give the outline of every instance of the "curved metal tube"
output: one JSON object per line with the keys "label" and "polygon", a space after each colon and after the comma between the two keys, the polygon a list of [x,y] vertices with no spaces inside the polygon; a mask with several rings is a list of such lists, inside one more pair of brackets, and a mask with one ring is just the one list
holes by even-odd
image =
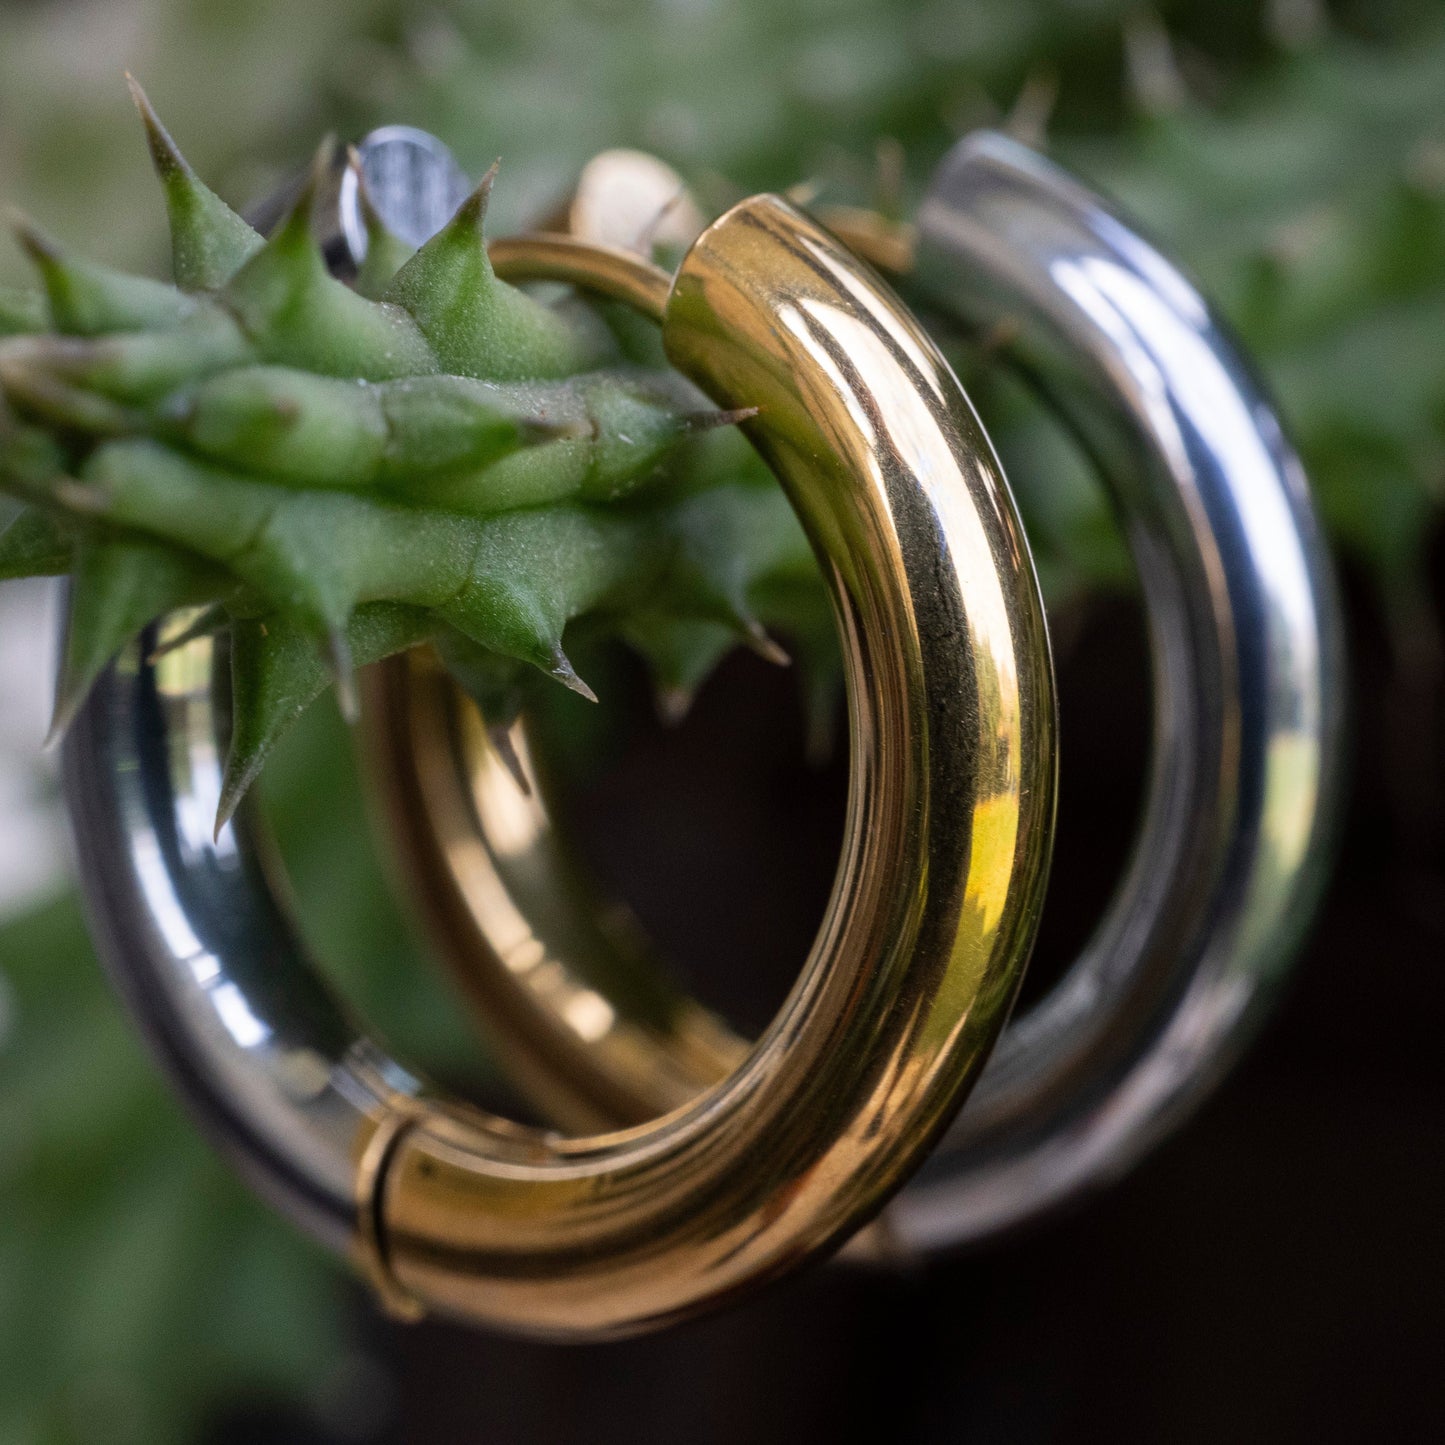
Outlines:
{"label": "curved metal tube", "polygon": [[118,990],[194,1116],[256,1191],[317,1239],[343,1253],[354,1240],[356,1145],[418,1082],[365,1040],[306,960],[257,839],[242,820],[213,835],[229,711],[225,649],[210,638],[196,639],[150,663],[154,633],[140,638],[101,680],[66,736],[61,764],[82,883],[98,951]]}
{"label": "curved metal tube", "polygon": [[[1005,357],[1033,377],[1095,458],[1125,528],[1148,608],[1155,695],[1154,746],[1147,797],[1132,861],[1092,942],[1047,999],[1010,1024],[981,1082],[938,1151],[882,1218],[888,1248],[908,1254],[977,1239],[1018,1224],[1116,1176],[1208,1093],[1268,1007],[1320,887],[1341,751],[1342,654],[1328,561],[1303,475],[1267,397],[1206,302],[1180,271],[1066,172],[1003,136],[985,133],[961,141],[936,175],[912,237],[861,231],[856,213],[829,217],[844,236],[884,266],[906,268],[900,284],[950,320],[1006,341]],[[709,1078],[695,1036],[726,1043],[717,1020],[682,1002],[658,1023],[636,1007],[654,965],[598,926],[596,905],[570,878],[542,803],[520,800],[462,705],[438,679],[395,665],[381,701],[382,755],[404,853],[449,963],[503,1030],[505,1056],[561,1121],[638,1118],[677,1103]],[[616,1026],[583,1038],[538,994],[524,1012],[525,981],[496,967],[498,896],[548,950],[616,1006]],[[505,847],[503,817],[528,815],[529,847]]]}
{"label": "curved metal tube", "polygon": [[1320,891],[1339,789],[1343,715],[1343,646],[1328,558],[1303,471],[1267,396],[1213,310],[1179,270],[1072,177],[1019,144],[987,133],[962,142],[944,163],[919,214],[913,291],[979,332],[1008,325],[1007,355],[1038,383],[1095,458],[1124,527],[1147,605],[1154,687],[1154,743],[1144,815],[1130,866],[1097,933],[1059,987],[1012,1025],[944,1146],[893,1209],[889,1223],[908,1248],[924,1249],[990,1234],[1118,1175],[1209,1092],[1268,1008]]}

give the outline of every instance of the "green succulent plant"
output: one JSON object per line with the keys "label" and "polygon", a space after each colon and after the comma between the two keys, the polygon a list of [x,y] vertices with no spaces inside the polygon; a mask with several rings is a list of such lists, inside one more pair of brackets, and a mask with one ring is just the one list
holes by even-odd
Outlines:
{"label": "green succulent plant", "polygon": [[370,256],[354,290],[329,275],[312,223],[316,192],[330,163],[326,146],[288,215],[265,240],[195,176],[137,87],[135,92],[170,213],[175,284],[130,276],[72,258],[27,221],[18,232],[43,281],[44,307],[25,295],[6,303],[9,336],[0,341],[0,392],[8,411],[0,441],[0,485],[24,505],[0,541],[0,577],[69,573],[73,597],[55,720],[63,728],[116,651],[152,620],[186,611],[182,637],[228,624],[232,632],[234,719],[219,821],[227,820],[285,728],[334,681],[348,715],[355,711],[354,668],[430,640],[498,725],[511,722],[536,672],[591,698],[563,650],[563,629],[580,620],[616,631],[647,653],[669,700],[692,686],[736,638],[780,658],[753,605],[811,565],[805,541],[784,499],[742,445],[698,443],[743,414],[719,412],[666,368],[631,357],[595,311],[545,303],[497,278],[482,230],[495,167],[437,236],[409,257],[369,206]]}

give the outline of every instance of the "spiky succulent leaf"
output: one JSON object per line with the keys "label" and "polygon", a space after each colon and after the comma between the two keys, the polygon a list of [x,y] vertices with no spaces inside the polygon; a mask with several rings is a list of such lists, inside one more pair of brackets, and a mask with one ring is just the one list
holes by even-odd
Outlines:
{"label": "spiky succulent leaf", "polygon": [[502,380],[537,379],[572,375],[598,362],[595,334],[580,334],[564,312],[548,308],[497,278],[485,249],[483,230],[487,206],[498,170],[495,164],[449,224],[400,268],[386,291],[387,300],[401,307],[422,331],[441,369],[461,375]]}
{"label": "spiky succulent leaf", "polygon": [[[664,665],[664,686],[692,686],[733,638],[781,659],[748,595],[763,577],[807,565],[807,547],[787,505],[747,451],[710,446],[699,434],[745,415],[716,413],[676,375],[627,361],[596,314],[576,305],[551,306],[499,280],[482,233],[495,167],[436,238],[407,258],[370,209],[369,296],[331,276],[313,230],[314,198],[331,165],[326,147],[277,230],[263,241],[194,176],[138,88],[136,94],[170,209],[176,287],[76,261],[26,221],[19,238],[40,273],[50,325],[0,339],[0,393],[8,410],[0,484],[31,507],[0,551],[8,573],[73,571],[73,603],[55,724],[64,726],[125,640],[162,614],[199,608],[196,629],[235,624],[233,741],[220,817],[227,818],[286,728],[334,681],[346,711],[354,709],[354,667],[432,639],[497,710],[514,713],[530,672],[592,697],[562,648],[566,627],[586,616],[635,641]],[[379,268],[391,257],[401,268],[384,284]]]}
{"label": "spiky succulent leaf", "polygon": [[182,321],[191,308],[188,299],[175,288],[150,278],[133,276],[72,257],[34,224],[22,219],[16,224],[17,239],[37,269],[44,291],[49,320],[57,331],[78,336],[96,335],[117,331],[164,328]]}
{"label": "spiky succulent leaf", "polygon": [[52,727],[54,733],[68,725],[102,671],[126,643],[155,618],[171,612],[207,602],[230,589],[211,567],[175,548],[140,537],[129,538],[88,527],[82,531],[72,554],[70,616]]}
{"label": "spiky succulent leaf", "polygon": [[[330,685],[331,677],[306,630],[285,617],[236,621],[231,636],[234,724],[218,813],[218,826],[230,818],[257,777],[277,742]],[[359,607],[347,624],[348,649],[356,666],[365,666],[425,641],[436,629],[426,612],[389,603]]]}
{"label": "spiky succulent leaf", "polygon": [[415,248],[394,234],[386,224],[373,198],[360,156],[353,147],[348,152],[348,170],[356,185],[358,205],[365,232],[366,250],[353,284],[355,290],[369,299],[381,299],[397,274],[415,253]]}
{"label": "spiky succulent leaf", "polygon": [[163,187],[171,232],[173,271],[176,284],[182,291],[213,290],[223,285],[262,244],[262,238],[197,176],[159,119],[146,94],[133,78],[128,77],[133,98],[141,116],[154,167]]}

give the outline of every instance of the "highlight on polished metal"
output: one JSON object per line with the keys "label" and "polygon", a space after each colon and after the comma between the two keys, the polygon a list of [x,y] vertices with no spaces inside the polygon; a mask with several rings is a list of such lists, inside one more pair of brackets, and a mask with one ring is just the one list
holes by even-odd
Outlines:
{"label": "highlight on polished metal", "polygon": [[[1268,1008],[1319,890],[1341,754],[1341,647],[1327,557],[1301,468],[1264,393],[1206,301],[1177,268],[1071,176],[1014,141],[986,132],[963,140],[940,167],[914,226],[884,223],[866,211],[827,212],[833,229],[942,316],[1004,345],[999,356],[1034,380],[1096,461],[1134,556],[1148,613],[1154,688],[1154,739],[1147,795],[1131,862],[1091,942],[1049,996],[1009,1026],[980,1083],[940,1148],[869,1235],[875,1248],[905,1254],[969,1242],[1023,1222],[1117,1176],[1208,1093]],[[572,870],[538,789],[525,796],[495,756],[473,710],[434,669],[401,660],[375,699],[379,747],[400,848],[444,958],[493,1029],[501,1056],[542,1107],[571,1128],[635,1122],[676,1106],[718,1078],[745,1045],[716,1018],[671,990],[643,947],[602,924],[602,905]],[[511,747],[530,770],[525,729],[516,728]],[[628,162],[610,154],[592,163],[613,173]],[[662,205],[673,183],[657,181],[653,204]]]}
{"label": "highlight on polished metal", "polygon": [[[362,1267],[398,1313],[433,1309],[533,1334],[593,1338],[661,1325],[786,1271],[845,1238],[879,1209],[940,1135],[994,1043],[1016,989],[1038,919],[1054,821],[1054,694],[1040,597],[1015,511],[989,443],[948,365],[894,297],[831,236],[779,198],[758,196],[732,209],[691,246],[674,280],[631,255],[560,237],[498,244],[493,259],[505,275],[565,281],[633,303],[660,321],[668,356],[721,407],[758,406],[747,432],[782,482],[824,561],[845,655],[851,718],[851,793],[841,861],[827,916],[795,988],[761,1040],[720,1062],[737,1066],[675,1111],[634,1127],[575,1139],[515,1124],[434,1094],[366,1038],[321,983],[285,913],[263,843],[243,820],[212,838],[225,679],[221,642],[198,638],[158,657],[144,638],[99,685],[66,743],[65,774],[86,890],[109,967],[185,1099],[257,1189]],[[573,1027],[600,1027],[601,1008],[565,1010]]]}

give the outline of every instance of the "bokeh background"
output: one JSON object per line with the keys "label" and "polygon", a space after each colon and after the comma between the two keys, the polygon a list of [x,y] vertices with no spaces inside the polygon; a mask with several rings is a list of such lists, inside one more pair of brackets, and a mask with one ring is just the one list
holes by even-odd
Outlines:
{"label": "bokeh background", "polygon": [[[939,154],[970,126],[1006,125],[1115,195],[1199,275],[1260,361],[1305,456],[1337,555],[1350,628],[1355,716],[1351,783],[1335,878],[1284,1005],[1244,1064],[1185,1130],[1112,1191],[1019,1237],[898,1277],[819,1270],[754,1302],[655,1339],[591,1348],[530,1346],[439,1324],[404,1330],[383,1322],[340,1270],[244,1194],[167,1097],[101,980],[70,885],[52,761],[43,751],[54,600],[44,586],[0,590],[0,1445],[537,1441],[1306,1441],[1445,1437],[1445,578],[1445,6],[1424,0],[654,0],[11,0],[0,4],[0,194],[94,258],[152,269],[165,252],[162,212],[121,78],[134,69],[199,169],[233,202],[250,202],[297,168],[327,129],[349,138],[392,120],[434,129],[474,173],[504,157],[495,215],[502,226],[540,212],[598,148],[635,143],[676,163],[708,201],[806,180],[905,212]],[[679,731],[655,724],[635,669],[620,655],[590,667],[608,707],[558,715],[577,836],[702,990],[745,1023],[766,1016],[810,937],[837,854],[841,767],[806,763],[803,716],[789,679],[743,657],[724,666]],[[1097,490],[1062,440],[982,364],[968,375],[1024,498],[1058,642],[1065,740],[1060,848],[1037,967],[1043,979],[1089,931],[1127,848],[1148,730],[1147,663],[1129,569]],[[412,1057],[486,1091],[497,1083],[377,871],[356,764],[338,722],[319,709],[272,767],[265,789],[315,947],[363,1012]],[[0,281],[21,276],[20,256],[0,242]]]}

